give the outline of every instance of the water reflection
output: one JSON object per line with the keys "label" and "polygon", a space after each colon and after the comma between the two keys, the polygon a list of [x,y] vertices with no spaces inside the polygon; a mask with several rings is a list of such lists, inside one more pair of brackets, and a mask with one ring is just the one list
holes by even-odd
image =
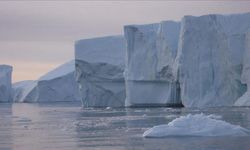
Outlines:
{"label": "water reflection", "polygon": [[221,108],[217,109],[213,108],[200,110],[198,109],[192,109],[178,108],[174,109],[168,108],[150,108],[104,109],[80,109],[79,104],[64,104],[0,104],[0,150],[42,150],[46,149],[75,150],[81,149],[88,150],[176,150],[249,150],[250,146],[250,137],[218,137],[214,138],[198,137],[175,137],[159,139],[147,139],[142,137],[143,132],[150,127],[161,124],[165,124],[180,116],[185,115],[190,113],[194,114],[198,113],[213,114],[222,116],[221,119],[234,124],[240,125],[246,128],[250,129],[250,109],[246,107],[244,108]]}
{"label": "water reflection", "polygon": [[1,104],[0,107],[0,149],[3,150],[11,150],[12,144],[12,131],[11,127],[12,119],[12,114],[11,105],[9,104]]}
{"label": "water reflection", "polygon": [[[75,107],[69,108],[60,107],[54,106],[56,107],[50,107],[44,106],[37,104],[12,104],[12,112],[13,116],[12,123],[12,129],[13,141],[12,150],[32,150],[55,149],[61,149],[65,150],[77,147],[75,139],[76,133],[74,127],[74,121],[76,117],[75,115],[77,114],[75,110],[79,110],[79,108],[73,108]],[[73,112],[72,114],[71,109]]]}

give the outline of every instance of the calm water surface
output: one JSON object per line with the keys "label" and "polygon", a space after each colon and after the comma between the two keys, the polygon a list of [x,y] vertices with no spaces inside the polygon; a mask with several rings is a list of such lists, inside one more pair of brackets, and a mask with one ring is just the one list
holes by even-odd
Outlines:
{"label": "calm water surface", "polygon": [[147,139],[142,137],[143,132],[154,125],[165,124],[176,118],[190,113],[195,114],[200,113],[220,115],[222,120],[250,129],[250,107],[232,108],[212,108],[204,110],[179,108],[174,109],[168,108],[151,108],[117,109],[81,109],[79,104],[67,103],[55,104],[0,104],[0,150],[88,150],[250,150],[250,137],[218,137],[214,138],[200,137],[175,137],[159,139]]}

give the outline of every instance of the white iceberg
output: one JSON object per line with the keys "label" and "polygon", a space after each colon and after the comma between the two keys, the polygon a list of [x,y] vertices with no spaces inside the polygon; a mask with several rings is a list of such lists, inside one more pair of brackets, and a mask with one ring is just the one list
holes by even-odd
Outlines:
{"label": "white iceberg", "polygon": [[64,64],[49,72],[35,81],[24,81],[13,84],[14,94],[14,101],[17,102],[55,102],[62,101],[60,102],[75,101],[80,101],[80,96],[78,86],[75,80],[75,64],[74,60]]}
{"label": "white iceberg", "polygon": [[12,82],[11,84],[12,80],[12,70],[13,70],[11,66],[7,65],[0,65],[0,102],[8,102],[12,101]]}
{"label": "white iceberg", "polygon": [[126,67],[125,71],[126,85],[126,106],[141,106],[164,105],[162,106],[171,105],[176,105],[181,104],[179,93],[179,85],[174,76],[173,71],[173,66],[175,58],[177,54],[178,39],[179,35],[180,27],[180,23],[171,21],[164,21],[158,24],[138,25],[129,25],[124,27],[125,36],[127,40],[127,44]]}
{"label": "white iceberg", "polygon": [[250,12],[244,14],[226,15],[207,15],[198,17],[186,16],[182,19],[181,23],[169,21],[165,21],[158,24],[140,25],[130,25],[124,27],[125,36],[127,40],[127,49],[125,75],[126,81],[126,106],[155,105],[180,104],[181,103],[186,107],[205,107],[232,106],[238,98],[242,96],[246,91],[246,83],[241,82],[242,70],[244,68],[243,57],[246,47],[245,43],[246,33],[250,28]]}
{"label": "white iceberg", "polygon": [[250,132],[249,130],[244,128],[237,125],[233,125],[227,122],[220,120],[218,120],[212,115],[207,116],[203,114],[197,114],[193,115],[189,114],[190,115],[180,117],[176,119],[165,125],[162,125],[156,126],[144,132],[143,137],[156,138],[168,137],[175,136],[203,136],[207,137],[216,136],[248,136]]}
{"label": "white iceberg", "polygon": [[29,80],[25,80],[27,81],[23,81],[17,82],[12,85],[13,87],[13,102],[35,102],[36,100],[37,93],[36,95],[36,93],[37,81]]}
{"label": "white iceberg", "polygon": [[237,99],[245,93],[246,89],[246,85],[241,83],[241,77],[243,57],[245,46],[245,34],[250,27],[250,13],[240,14],[224,16],[222,15],[208,15],[197,17],[187,16],[183,18],[179,42],[179,47],[176,62],[176,68],[178,68],[178,79],[180,83],[181,91],[181,96],[182,102],[185,107],[207,107],[228,106],[232,106]]}
{"label": "white iceberg", "polygon": [[99,38],[89,39],[80,40],[75,43],[75,47],[76,79],[79,85],[82,103],[84,107],[120,107],[124,106],[125,100],[125,83],[123,74],[124,70],[125,52],[126,47],[125,40],[123,36],[110,36],[108,37],[103,37]]}

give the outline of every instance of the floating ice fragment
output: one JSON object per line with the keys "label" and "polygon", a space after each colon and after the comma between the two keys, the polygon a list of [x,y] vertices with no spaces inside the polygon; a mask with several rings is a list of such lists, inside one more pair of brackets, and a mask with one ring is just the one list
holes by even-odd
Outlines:
{"label": "floating ice fragment", "polygon": [[144,132],[143,137],[157,138],[175,136],[245,136],[249,135],[250,131],[249,130],[244,128],[237,125],[233,125],[224,121],[220,120],[216,120],[219,118],[214,115],[195,114],[195,115],[188,114],[187,116],[182,116],[176,119],[165,125],[154,126],[154,127]]}

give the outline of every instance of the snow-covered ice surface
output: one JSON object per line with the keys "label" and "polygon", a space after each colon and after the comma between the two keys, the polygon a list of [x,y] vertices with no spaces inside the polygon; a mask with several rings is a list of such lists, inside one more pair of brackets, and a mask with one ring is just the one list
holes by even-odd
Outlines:
{"label": "snow-covered ice surface", "polygon": [[63,76],[71,73],[74,72],[75,68],[74,65],[75,67],[75,62],[76,61],[72,60],[68,62],[63,64],[56,68],[50,71],[44,75],[39,78],[39,81],[48,80],[52,80],[57,78],[61,78]]}
{"label": "snow-covered ice surface", "polygon": [[155,126],[152,128],[144,132],[143,137],[159,138],[163,137],[178,136],[246,136],[250,134],[250,130],[248,130],[239,126],[235,125],[233,125],[224,121],[215,119],[217,117],[211,116],[207,116],[203,114],[197,114],[193,115],[189,114],[190,115],[180,117],[176,119],[165,125],[161,125]]}
{"label": "snow-covered ice surface", "polygon": [[228,106],[232,106],[239,97],[243,95],[246,90],[246,85],[241,83],[241,79],[242,67],[244,67],[243,61],[243,57],[245,49],[245,35],[250,26],[250,13],[238,14],[225,16],[221,15],[208,15],[197,17],[187,16],[182,19],[182,25],[180,34],[179,47],[176,61],[179,72],[179,78],[181,90],[181,99],[185,107],[205,107]]}
{"label": "snow-covered ice surface", "polygon": [[10,102],[12,99],[12,84],[11,86],[12,78],[12,70],[13,70],[11,66],[7,65],[0,65],[0,102]]}
{"label": "snow-covered ice surface", "polygon": [[163,21],[163,22],[154,24],[142,25],[129,25],[124,27],[124,31],[127,42],[126,69],[125,68],[126,88],[126,106],[161,105],[173,105],[180,104],[179,89],[179,84],[175,82],[176,80],[173,73],[173,66],[175,58],[177,54],[178,39],[180,30],[180,23],[171,21]]}
{"label": "snow-covered ice surface", "polygon": [[14,94],[14,101],[17,102],[46,102],[67,101],[80,101],[80,95],[78,86],[75,80],[75,64],[74,60],[71,61],[66,63],[49,72],[38,79],[39,80],[33,81],[23,81],[13,84]]}
{"label": "snow-covered ice surface", "polygon": [[195,137],[188,136],[184,137],[152,138],[143,138],[142,135],[146,130],[156,125],[168,123],[177,118],[191,114],[198,114],[203,113],[207,115],[214,114],[213,118],[227,122],[235,125],[239,125],[250,130],[250,111],[249,107],[240,107],[199,109],[175,108],[112,108],[86,108],[82,109],[79,103],[28,103],[0,104],[0,150],[43,150],[47,149],[58,150],[143,150],[230,150],[248,150],[250,146],[250,136],[229,136],[207,137]]}
{"label": "snow-covered ice surface", "polygon": [[125,85],[123,73],[124,72],[125,52],[126,47],[125,40],[123,36],[111,36],[107,37],[104,37],[89,39],[80,40],[75,43],[76,75],[76,79],[79,85],[82,102],[84,107],[120,107],[124,106],[125,100]]}

